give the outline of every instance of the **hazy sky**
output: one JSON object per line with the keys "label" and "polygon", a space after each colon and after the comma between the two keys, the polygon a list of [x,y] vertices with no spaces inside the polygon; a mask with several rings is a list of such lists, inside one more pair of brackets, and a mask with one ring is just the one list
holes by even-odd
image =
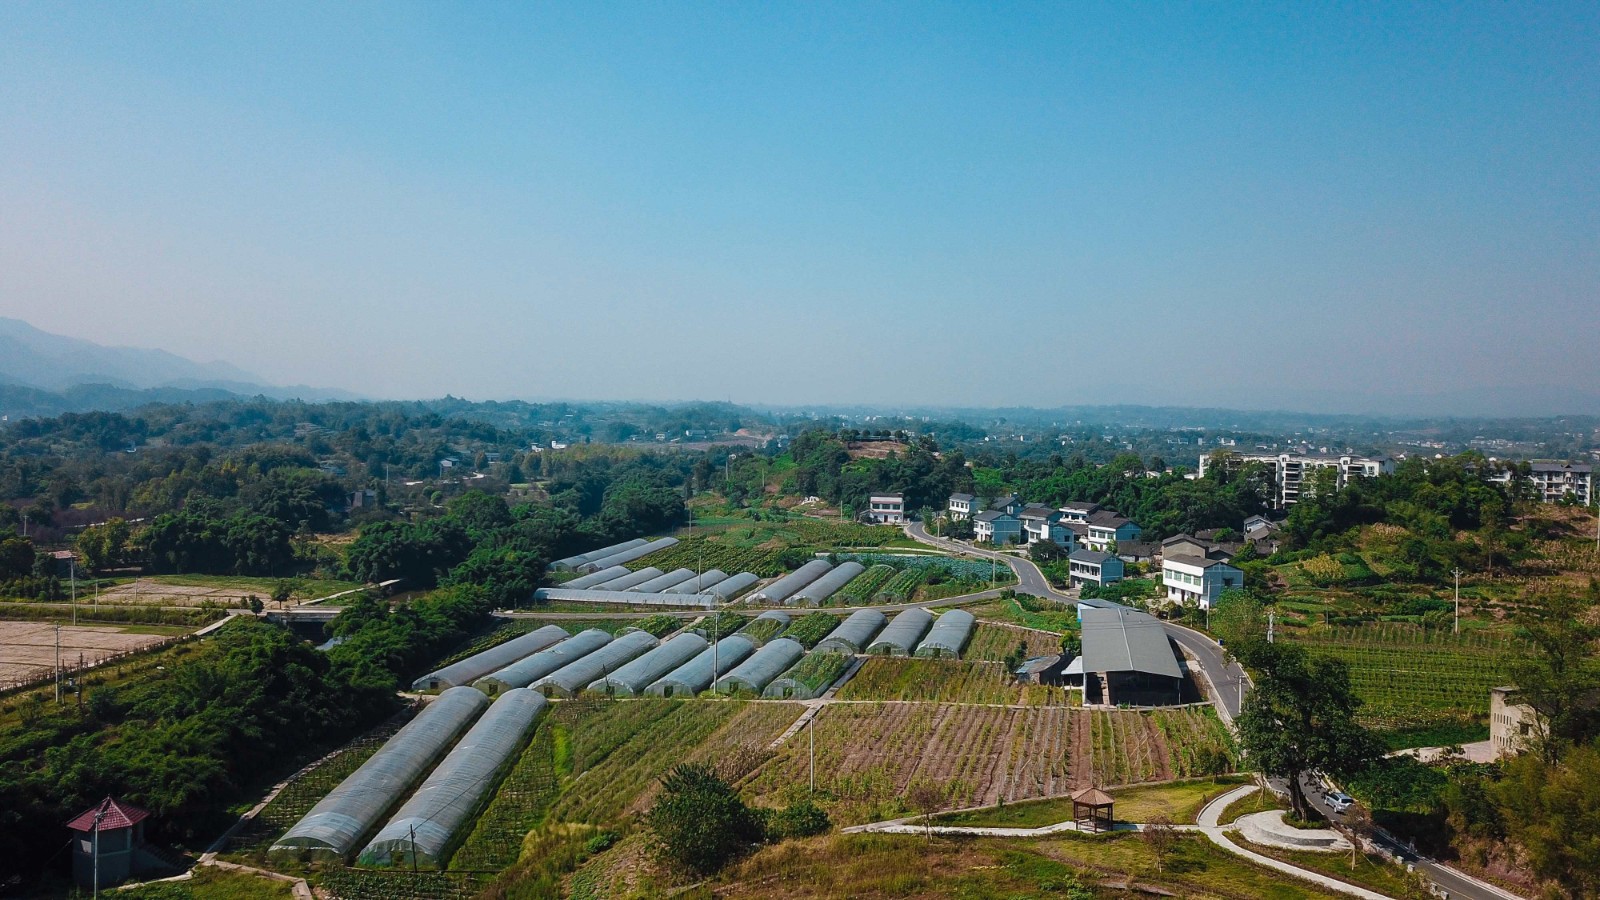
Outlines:
{"label": "hazy sky", "polygon": [[0,312],[64,334],[229,361],[275,382],[337,386],[371,395],[969,404],[1186,403],[1365,410],[1388,396],[1589,383],[1600,354],[1600,4],[779,4],[26,3],[0,3]]}

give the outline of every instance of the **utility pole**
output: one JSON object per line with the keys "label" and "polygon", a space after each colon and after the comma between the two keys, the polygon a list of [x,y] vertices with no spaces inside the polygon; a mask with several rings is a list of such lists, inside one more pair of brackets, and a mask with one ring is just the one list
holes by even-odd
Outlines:
{"label": "utility pole", "polygon": [[62,700],[61,668],[60,653],[60,624],[54,625],[55,637],[55,696],[58,706]]}
{"label": "utility pole", "polygon": [[71,586],[71,596],[72,624],[76,627],[76,597],[75,574],[75,560],[69,560],[69,575]]}
{"label": "utility pole", "polygon": [[1269,626],[1267,634],[1267,639],[1269,643],[1275,643],[1275,612],[1269,612]]}
{"label": "utility pole", "polygon": [[1452,569],[1452,573],[1454,577],[1454,622],[1453,633],[1459,636],[1459,608],[1460,604],[1459,581],[1462,571],[1459,566]]}
{"label": "utility pole", "polygon": [[813,795],[815,792],[815,747],[814,726],[816,717],[814,713],[808,724],[810,759],[810,790]]}
{"label": "utility pole", "polygon": [[92,898],[98,899],[98,835],[101,822],[105,814],[104,803],[96,812],[93,820],[92,843],[93,862],[92,867]]}
{"label": "utility pole", "polygon": [[410,850],[411,866],[414,882],[418,873],[417,868],[417,851],[415,841],[414,825],[408,825],[409,838],[410,840]]}

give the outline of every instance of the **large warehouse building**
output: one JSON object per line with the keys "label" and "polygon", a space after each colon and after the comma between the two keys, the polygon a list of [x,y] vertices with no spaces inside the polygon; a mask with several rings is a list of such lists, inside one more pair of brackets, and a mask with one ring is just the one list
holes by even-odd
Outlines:
{"label": "large warehouse building", "polygon": [[1178,704],[1182,698],[1183,672],[1178,663],[1176,653],[1160,621],[1145,613],[1109,604],[1103,607],[1080,605],[1085,704],[1148,706]]}

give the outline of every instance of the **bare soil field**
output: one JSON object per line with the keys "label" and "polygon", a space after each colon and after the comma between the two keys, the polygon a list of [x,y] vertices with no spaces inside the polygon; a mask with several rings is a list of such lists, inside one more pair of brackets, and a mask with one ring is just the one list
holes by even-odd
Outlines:
{"label": "bare soil field", "polygon": [[[54,671],[56,655],[56,630],[52,623],[0,621],[0,685],[7,685]],[[65,667],[94,664],[111,657],[145,648],[167,640],[161,635],[129,633],[120,626],[60,626],[61,663]]]}

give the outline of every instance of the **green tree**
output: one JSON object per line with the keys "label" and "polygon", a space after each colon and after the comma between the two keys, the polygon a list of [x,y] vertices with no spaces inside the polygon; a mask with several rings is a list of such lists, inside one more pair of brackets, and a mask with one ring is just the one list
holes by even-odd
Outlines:
{"label": "green tree", "polygon": [[1596,653],[1596,642],[1600,640],[1600,626],[1595,623],[1598,587],[1592,583],[1587,597],[1570,591],[1559,591],[1530,599],[1517,614],[1516,625],[1533,648],[1532,654],[1512,661],[1508,671],[1518,690],[1518,700],[1534,709],[1539,724],[1538,749],[1547,762],[1556,763],[1568,748],[1600,738],[1600,659]]}
{"label": "green tree", "polygon": [[86,527],[78,536],[75,543],[85,562],[85,566],[91,570],[100,570],[120,566],[126,562],[130,551],[131,529],[127,522],[119,517],[112,517],[105,522]]}
{"label": "green tree", "polygon": [[1340,660],[1312,655],[1302,645],[1255,642],[1233,651],[1255,675],[1255,690],[1249,694],[1236,724],[1249,761],[1267,775],[1287,778],[1294,813],[1304,819],[1308,811],[1300,780],[1304,774],[1319,769],[1337,777],[1356,773],[1381,756],[1382,747],[1373,735],[1355,721],[1355,713],[1361,702],[1351,687],[1347,666]]}
{"label": "green tree", "polygon": [[669,866],[698,877],[714,874],[760,841],[763,835],[761,819],[741,801],[736,791],[710,767],[702,764],[683,763],[673,768],[662,779],[662,792],[644,818],[651,833],[657,858]]}

